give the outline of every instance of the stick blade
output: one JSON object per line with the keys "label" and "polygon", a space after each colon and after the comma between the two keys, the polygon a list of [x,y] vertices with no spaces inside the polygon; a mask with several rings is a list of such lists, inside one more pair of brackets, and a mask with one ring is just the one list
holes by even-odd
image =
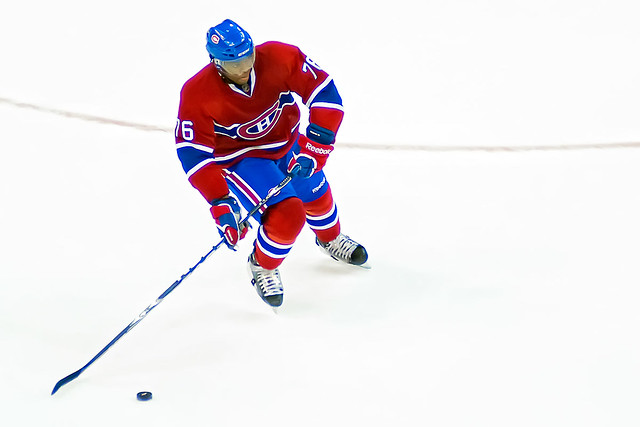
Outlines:
{"label": "stick blade", "polygon": [[70,382],[76,378],[82,373],[82,369],[79,370],[58,381],[54,387],[50,395],[54,395],[58,390],[60,388],[64,385]]}

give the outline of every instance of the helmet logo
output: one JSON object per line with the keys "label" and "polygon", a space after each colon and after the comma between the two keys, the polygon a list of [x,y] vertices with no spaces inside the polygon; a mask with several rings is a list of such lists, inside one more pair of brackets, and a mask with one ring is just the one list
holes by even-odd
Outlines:
{"label": "helmet logo", "polygon": [[220,40],[219,36],[217,34],[213,34],[211,37],[211,41],[215,44],[218,44]]}

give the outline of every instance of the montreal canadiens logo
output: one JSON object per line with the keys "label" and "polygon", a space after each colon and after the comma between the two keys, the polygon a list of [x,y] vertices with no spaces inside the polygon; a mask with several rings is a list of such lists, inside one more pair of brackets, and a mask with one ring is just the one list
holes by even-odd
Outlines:
{"label": "montreal canadiens logo", "polygon": [[229,127],[221,126],[223,125],[214,124],[215,133],[227,136],[234,139],[239,138],[246,140],[256,140],[265,137],[276,125],[281,116],[284,107],[288,105],[292,105],[296,103],[290,92],[286,92],[281,94],[276,102],[269,108],[256,118],[246,123],[233,125]]}
{"label": "montreal canadiens logo", "polygon": [[215,44],[218,44],[220,40],[219,36],[215,34],[214,33],[211,37],[211,41]]}
{"label": "montreal canadiens logo", "polygon": [[267,110],[257,118],[238,127],[237,132],[238,136],[244,139],[251,140],[260,138],[267,134],[276,124],[282,112],[282,107],[279,108],[279,101],[276,101],[272,107]]}

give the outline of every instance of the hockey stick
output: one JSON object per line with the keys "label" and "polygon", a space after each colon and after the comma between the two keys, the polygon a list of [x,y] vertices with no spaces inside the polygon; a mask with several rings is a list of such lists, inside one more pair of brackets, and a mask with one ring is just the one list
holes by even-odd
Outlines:
{"label": "hockey stick", "polygon": [[[146,308],[109,343],[84,366],[80,369],[58,381],[53,388],[51,395],[55,394],[59,388],[75,379],[85,370],[98,359],[121,338],[146,317],[148,313],[161,303],[166,296],[170,293],[215,251],[225,242],[224,238],[211,248],[207,254],[203,256],[200,260],[166,290],[151,304]],[[274,196],[278,193],[290,182],[300,169],[300,165],[296,165],[279,184],[272,188],[263,199],[258,202],[239,224],[239,227],[247,226],[250,218],[260,209]]]}

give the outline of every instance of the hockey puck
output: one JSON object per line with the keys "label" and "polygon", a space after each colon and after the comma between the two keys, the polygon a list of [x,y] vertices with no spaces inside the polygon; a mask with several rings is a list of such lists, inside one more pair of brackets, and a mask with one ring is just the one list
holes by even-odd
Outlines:
{"label": "hockey puck", "polygon": [[152,393],[147,391],[144,391],[137,393],[137,399],[141,401],[147,401],[152,399]]}

